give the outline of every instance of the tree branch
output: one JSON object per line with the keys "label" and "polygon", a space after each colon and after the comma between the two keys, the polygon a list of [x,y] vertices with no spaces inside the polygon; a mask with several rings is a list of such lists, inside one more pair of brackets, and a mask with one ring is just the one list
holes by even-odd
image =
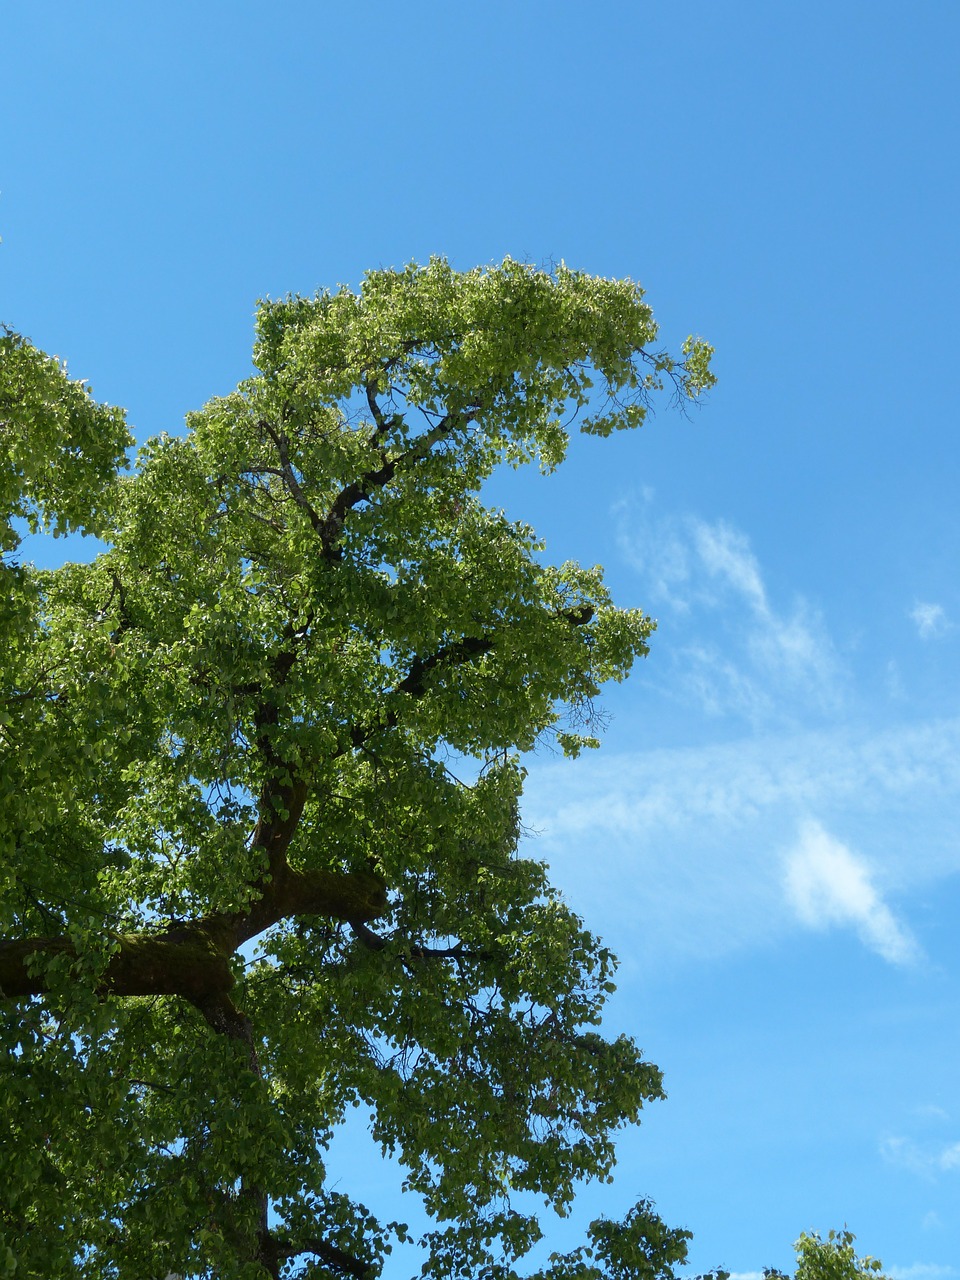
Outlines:
{"label": "tree branch", "polygon": [[[413,960],[452,959],[456,961],[481,960],[492,961],[498,957],[492,950],[471,950],[459,942],[450,947],[431,947],[415,944],[408,947],[401,957],[403,961]],[[349,921],[350,926],[356,937],[366,949],[378,952],[384,951],[388,945],[388,940],[376,933],[361,921]]]}
{"label": "tree branch", "polygon": [[431,672],[443,667],[460,665],[488,652],[494,647],[495,640],[493,636],[465,637],[444,646],[425,658],[418,658],[413,661],[406,677],[395,686],[393,693],[406,693],[416,697],[422,696],[426,691],[425,679]]}
{"label": "tree branch", "polygon": [[[435,444],[451,433],[456,427],[465,425],[474,420],[481,410],[479,406],[457,413],[447,413],[437,425],[417,438],[409,448],[391,458],[381,451],[382,465],[371,469],[342,489],[329,508],[321,535],[324,557],[332,562],[339,559],[339,540],[345,518],[349,511],[363,501],[369,500],[375,491],[384,487],[392,480],[397,472],[420,461],[428,455]],[[378,407],[375,416],[378,425],[377,436],[387,431],[390,422]],[[375,401],[368,384],[368,400]]]}
{"label": "tree branch", "polygon": [[289,457],[289,442],[284,432],[275,429],[266,419],[261,419],[258,424],[259,428],[268,434],[276,446],[282,469],[282,476],[290,494],[296,503],[307,515],[315,531],[323,537],[323,527],[324,523],[305,495],[297,479]]}
{"label": "tree branch", "polygon": [[[160,931],[115,936],[118,946],[97,982],[97,992],[104,996],[180,995],[191,1001],[207,1016],[202,1002],[217,999],[232,990],[235,979],[228,959],[238,946],[279,921],[297,915],[325,915],[345,921],[374,919],[385,911],[387,903],[384,883],[370,872],[297,871],[285,866],[248,911],[222,913]],[[47,994],[51,985],[43,975],[32,971],[42,957],[65,956],[72,962],[79,958],[75,944],[67,937],[36,937],[25,939],[0,941],[0,998],[14,999]]]}
{"label": "tree branch", "polygon": [[[262,792],[252,847],[264,849],[266,868],[253,887],[261,896],[242,912],[218,913],[162,931],[117,936],[118,944],[96,986],[100,994],[117,996],[180,995],[196,1003],[228,993],[235,983],[228,957],[243,943],[283,919],[304,915],[321,915],[351,923],[364,945],[377,949],[382,940],[362,926],[385,912],[387,900],[385,884],[371,872],[301,871],[288,866],[287,851],[298,827],[308,793],[304,780],[295,777],[283,782],[267,782]],[[46,936],[0,942],[0,998],[20,998],[44,994],[50,987],[42,976],[31,972],[33,958],[62,955],[77,960],[76,946],[66,937]],[[496,637],[488,635],[462,637],[411,663],[408,672],[385,697],[402,692],[418,699],[426,694],[431,672],[469,662],[494,648]],[[279,721],[276,708],[265,702],[257,712],[258,743],[267,763],[277,770],[283,767],[270,742],[270,728]],[[350,727],[347,750],[360,748],[374,735],[398,724],[398,712],[390,707],[374,724]],[[573,626],[585,625],[593,618],[593,607],[581,604],[560,614]],[[278,657],[277,684],[282,684],[295,660],[295,651],[286,651]],[[441,953],[432,949],[421,949],[412,959]]]}
{"label": "tree branch", "polygon": [[339,1247],[316,1237],[302,1239],[295,1243],[265,1231],[261,1236],[260,1250],[264,1264],[269,1268],[271,1264],[275,1267],[284,1260],[305,1253],[312,1253],[334,1271],[353,1280],[373,1280],[377,1272],[376,1267],[348,1253]]}
{"label": "tree branch", "polygon": [[376,398],[379,391],[379,386],[376,378],[366,379],[364,384],[367,403],[376,426],[376,437],[383,437],[389,430],[391,426],[395,421],[394,417],[387,417],[383,412]]}
{"label": "tree branch", "polygon": [[[443,646],[430,655],[413,660],[405,677],[382,695],[386,702],[398,693],[405,693],[416,698],[424,696],[427,691],[427,678],[430,673],[444,667],[461,665],[492,650],[496,644],[496,633],[480,636],[467,636]],[[350,742],[339,754],[351,749],[358,749],[379,733],[396,726],[399,718],[395,709],[388,707],[375,722],[365,725],[351,725],[347,727]],[[585,604],[561,611],[560,616],[572,626],[585,626],[592,620],[595,611],[592,606]]]}
{"label": "tree branch", "polygon": [[[115,935],[117,946],[98,981],[97,990],[101,995],[182,995],[189,999],[205,994],[229,990],[234,981],[228,962],[228,954],[202,922],[178,927],[168,932]],[[18,998],[45,994],[51,986],[43,975],[32,971],[41,958],[63,956],[74,962],[78,957],[76,946],[68,937],[41,937],[0,941],[0,994],[4,998]]]}

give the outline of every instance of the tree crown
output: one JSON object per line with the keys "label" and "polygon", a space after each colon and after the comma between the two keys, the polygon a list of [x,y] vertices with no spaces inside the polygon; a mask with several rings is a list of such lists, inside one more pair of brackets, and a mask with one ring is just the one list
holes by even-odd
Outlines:
{"label": "tree crown", "polygon": [[[378,1275],[392,1230],[336,1185],[324,1152],[350,1106],[367,1110],[376,1140],[399,1157],[437,1226],[425,1236],[425,1276],[507,1276],[541,1234],[535,1215],[510,1202],[526,1191],[567,1213],[579,1181],[611,1176],[614,1132],[662,1094],[660,1074],[625,1036],[609,1041],[598,1028],[615,961],[549,885],[545,868],[518,849],[522,756],[549,734],[571,755],[594,742],[594,698],[647,650],[651,620],[612,604],[598,568],[545,564],[533,530],[482,503],[481,486],[500,462],[560,464],[571,422],[595,436],[640,425],[658,389],[693,398],[712,384],[707,344],[690,338],[676,359],[653,348],[658,330],[638,285],[512,262],[460,274],[437,258],[427,266],[369,273],[361,288],[260,304],[253,377],[188,417],[186,434],[149,440],[129,477],[121,474],[127,436],[120,412],[95,405],[58,365],[8,334],[0,386],[7,465],[0,478],[6,516],[98,530],[110,546],[91,563],[43,572],[5,560],[19,593],[8,621],[2,692],[0,1038],[5,1074],[6,1202],[0,1211],[9,1274],[245,1277]],[[541,1277],[671,1276],[686,1244],[642,1203],[623,1223],[595,1222],[587,1247],[548,1263]]]}

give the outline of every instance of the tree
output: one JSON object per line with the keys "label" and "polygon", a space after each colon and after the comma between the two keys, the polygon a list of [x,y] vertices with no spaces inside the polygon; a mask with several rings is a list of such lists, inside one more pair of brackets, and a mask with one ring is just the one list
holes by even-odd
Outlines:
{"label": "tree", "polygon": [[[610,1177],[614,1132],[662,1094],[660,1073],[625,1036],[607,1040],[597,1028],[615,960],[550,888],[543,866],[518,852],[522,755],[548,739],[572,755],[593,744],[594,698],[647,650],[651,620],[611,604],[599,569],[544,563],[534,532],[482,503],[479,489],[499,463],[559,465],[572,421],[594,436],[641,425],[652,394],[665,386],[683,401],[711,386],[710,347],[690,338],[676,359],[654,348],[658,329],[638,285],[511,262],[460,274],[438,261],[367,275],[361,288],[260,304],[252,378],[187,418],[187,435],[150,440],[130,475],[122,475],[129,439],[120,412],[97,405],[58,365],[9,332],[2,347],[3,653],[0,697],[1,1143],[0,1274],[21,1277],[375,1277],[401,1225],[382,1223],[337,1185],[324,1150],[349,1107],[369,1110],[374,1139],[398,1156],[437,1224],[425,1237],[427,1276],[507,1276],[541,1234],[535,1217],[511,1205],[511,1193],[533,1192],[564,1213],[582,1179]],[[643,1202],[622,1223],[594,1222],[587,1247],[551,1260],[540,1277],[669,1277],[685,1255],[687,1232],[668,1229]],[[16,562],[16,517],[39,527],[95,531],[109,547],[91,563],[44,571]]]}
{"label": "tree", "polygon": [[[797,1267],[794,1280],[886,1280],[882,1274],[882,1262],[869,1256],[858,1259],[854,1249],[855,1235],[846,1228],[838,1232],[831,1230],[825,1240],[816,1233],[803,1233],[796,1243]],[[781,1273],[768,1269],[763,1272],[767,1280],[790,1280]]]}

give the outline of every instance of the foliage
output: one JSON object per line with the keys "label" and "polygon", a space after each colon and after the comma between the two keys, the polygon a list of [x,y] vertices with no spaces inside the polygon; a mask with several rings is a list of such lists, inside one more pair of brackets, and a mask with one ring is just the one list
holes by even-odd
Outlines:
{"label": "foliage", "polygon": [[[858,1259],[853,1248],[855,1237],[849,1230],[845,1229],[838,1232],[831,1230],[825,1240],[816,1233],[803,1233],[796,1243],[797,1265],[794,1280],[884,1280],[881,1261],[868,1256]],[[764,1276],[769,1280],[789,1280],[783,1273],[765,1269]]]}
{"label": "foliage", "polygon": [[42,353],[10,329],[0,328],[0,547],[8,552],[19,543],[10,521],[14,516],[26,520],[32,532],[44,526],[57,535],[76,529],[92,532],[104,525],[104,500],[131,440],[120,411],[94,402],[85,384],[68,379],[64,365]]}
{"label": "foliage", "polygon": [[[627,1037],[604,1038],[598,1027],[615,960],[549,886],[543,866],[518,852],[522,755],[552,736],[570,755],[593,743],[594,698],[647,650],[651,620],[611,604],[599,569],[546,563],[533,531],[481,502],[480,487],[500,463],[559,465],[571,423],[596,436],[640,425],[657,389],[693,398],[712,383],[707,345],[690,339],[677,361],[655,349],[656,323],[636,284],[510,262],[462,274],[439,261],[367,275],[361,288],[260,304],[253,377],[189,417],[187,435],[149,440],[131,475],[121,475],[127,437],[121,413],[97,405],[58,365],[10,333],[0,349],[5,580],[0,705],[0,1128],[0,1275],[134,1280],[171,1273],[239,1280],[270,1276],[375,1277],[403,1226],[378,1222],[327,1167],[329,1139],[351,1107],[369,1113],[375,1140],[398,1157],[436,1224],[425,1240],[424,1276],[510,1277],[541,1229],[511,1196],[529,1192],[564,1214],[583,1179],[610,1177],[616,1131],[662,1094],[660,1075]],[[621,1223],[595,1222],[584,1249],[551,1259],[540,1278],[672,1277],[688,1233],[668,1230],[644,1202]],[[12,519],[99,532],[109,547],[91,563],[44,572],[16,562]]]}

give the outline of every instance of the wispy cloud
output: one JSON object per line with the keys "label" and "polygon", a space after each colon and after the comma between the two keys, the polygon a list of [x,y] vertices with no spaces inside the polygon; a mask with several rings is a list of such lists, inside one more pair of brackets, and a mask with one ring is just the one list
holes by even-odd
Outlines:
{"label": "wispy cloud", "polygon": [[682,621],[683,642],[671,654],[671,687],[684,690],[710,714],[734,714],[756,725],[778,718],[791,702],[799,700],[805,709],[835,707],[841,699],[837,657],[818,611],[806,600],[796,595],[788,608],[774,606],[757,558],[746,535],[727,520],[708,521],[693,515],[656,517],[649,493],[641,505],[621,504],[616,512],[620,551],[642,578],[644,595],[653,608],[665,609]]}
{"label": "wispy cloud", "polygon": [[[774,944],[802,923],[784,885],[785,858],[801,849],[805,822],[815,821],[825,831],[857,832],[853,869],[839,857],[827,858],[817,890],[835,912],[845,903],[846,920],[875,951],[885,946],[889,957],[907,955],[906,929],[889,924],[881,908],[893,913],[897,895],[960,871],[960,719],[912,726],[896,725],[884,733],[829,731],[764,736],[696,747],[589,756],[574,763],[532,761],[524,801],[524,820],[538,836],[530,852],[551,862],[556,880],[579,909],[603,919],[613,948],[636,956],[639,964],[675,963],[680,956],[705,958],[749,946]],[[838,875],[847,865],[851,886],[848,899],[827,896],[828,872]],[[865,878],[867,897],[855,897],[857,866]],[[812,881],[817,862],[796,862]],[[925,815],[921,833],[915,815]]]}
{"label": "wispy cloud", "polygon": [[893,1266],[884,1268],[884,1274],[892,1280],[943,1280],[960,1275],[956,1268],[952,1266],[926,1263],[916,1263],[903,1267]]}
{"label": "wispy cloud", "polygon": [[917,602],[910,612],[909,616],[915,624],[920,638],[925,640],[941,638],[953,629],[944,609],[940,604],[927,602]]}
{"label": "wispy cloud", "polygon": [[[690,825],[705,833],[711,825],[740,826],[772,810],[782,832],[784,814],[792,814],[791,827],[811,811],[849,811],[851,805],[871,813],[887,805],[938,804],[951,837],[949,852],[943,851],[951,871],[960,864],[952,833],[960,803],[960,719],[914,725],[898,725],[885,732],[823,731],[751,738],[701,746],[585,756],[575,763],[531,761],[527,800],[532,823],[554,839],[596,832],[643,840]],[[897,845],[906,869],[928,866],[940,841],[926,848],[926,863],[915,848]]]}
{"label": "wispy cloud", "polygon": [[885,671],[885,686],[888,697],[893,701],[904,701],[906,697],[906,692],[899,665],[895,659],[889,659],[886,664]]}
{"label": "wispy cloud", "polygon": [[913,1114],[923,1120],[929,1122],[944,1122],[950,1120],[950,1114],[941,1106],[934,1104],[920,1104],[912,1109]]}
{"label": "wispy cloud", "polygon": [[897,1136],[884,1139],[880,1145],[881,1154],[885,1160],[924,1177],[932,1178],[939,1174],[960,1170],[960,1141],[944,1143],[921,1143],[911,1138]]}
{"label": "wispy cloud", "polygon": [[800,921],[811,928],[852,927],[869,948],[891,963],[908,965],[919,958],[919,948],[910,933],[896,918],[875,887],[871,870],[865,859],[831,836],[815,821],[807,821],[803,827],[798,842],[785,859],[785,887],[788,899]]}
{"label": "wispy cloud", "polygon": [[[891,964],[904,965],[923,957],[898,904],[904,891],[921,889],[960,869],[960,719],[891,724],[884,730],[869,727],[877,708],[864,709],[864,725],[856,728],[854,684],[815,605],[769,578],[745,533],[728,520],[658,513],[652,493],[635,500],[615,510],[621,553],[639,576],[638,600],[659,615],[660,629],[654,660],[641,676],[645,688],[673,703],[683,699],[697,708],[693,721],[671,711],[670,730],[683,725],[701,745],[582,758],[575,767],[535,763],[529,772],[524,819],[542,838],[532,851],[550,860],[555,878],[585,913],[600,913],[613,946],[643,965],[674,964],[679,958],[707,958],[746,946],[774,945],[797,928],[844,928]],[[935,605],[928,626],[949,625]],[[898,670],[889,666],[890,682],[900,684]],[[601,860],[588,855],[600,848],[610,856]]]}
{"label": "wispy cloud", "polygon": [[772,616],[757,560],[751,550],[747,537],[725,521],[720,520],[712,524],[692,517],[687,522],[702,565],[713,578],[727,583],[747,601],[757,615],[766,618]]}

